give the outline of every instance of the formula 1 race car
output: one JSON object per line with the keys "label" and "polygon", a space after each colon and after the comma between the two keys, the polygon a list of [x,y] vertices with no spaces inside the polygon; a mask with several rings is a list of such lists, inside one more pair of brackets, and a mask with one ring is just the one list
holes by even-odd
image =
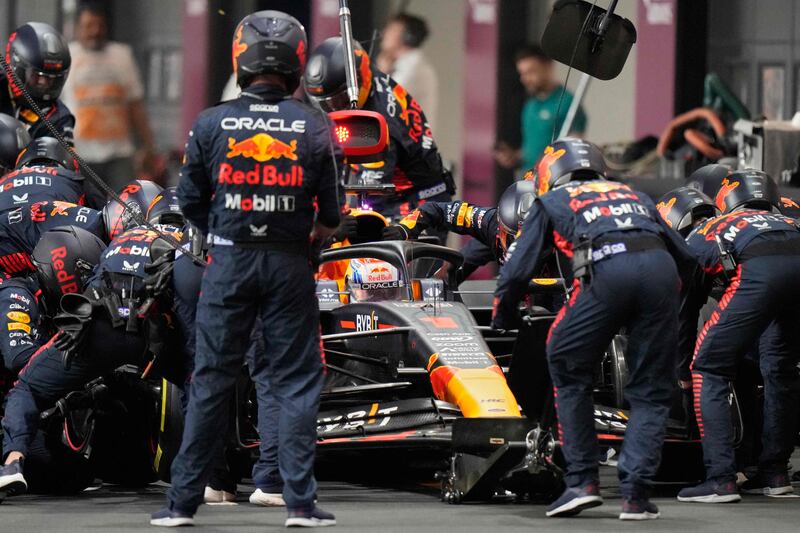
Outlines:
{"label": "formula 1 race car", "polygon": [[[318,464],[349,465],[350,471],[369,468],[372,463],[438,472],[444,501],[486,500],[511,493],[518,498],[551,496],[561,489],[562,467],[550,384],[544,362],[544,339],[555,314],[551,308],[527,307],[520,331],[498,332],[489,328],[491,285],[458,291],[453,279],[440,279],[431,273],[445,262],[453,274],[463,258],[456,250],[420,242],[389,241],[354,245],[322,252],[322,263],[356,261],[374,270],[374,279],[361,275],[359,288],[390,288],[380,299],[368,299],[344,279],[319,279],[317,286],[327,376],[318,417]],[[601,443],[610,451],[620,447],[628,419],[623,398],[625,337],[621,335],[614,340],[597,372],[595,423]],[[244,474],[257,451],[256,410],[252,387],[244,371],[237,389],[236,426],[227,448],[236,451]],[[182,418],[177,388],[166,382],[162,392],[161,419],[156,465],[160,478],[168,479],[169,465],[180,444]],[[702,471],[698,445],[682,422],[670,421],[663,471],[676,478],[675,461],[682,465],[678,479],[695,480]],[[561,279],[533,279],[528,290],[534,299],[563,294]],[[391,268],[397,276],[390,282],[381,281]],[[419,264],[427,265],[428,273],[420,272]]]}
{"label": "formula 1 race car", "polygon": [[[560,489],[561,461],[555,426],[552,389],[544,362],[544,344],[547,332],[556,315],[554,303],[565,293],[562,279],[532,279],[528,290],[533,299],[548,302],[548,307],[527,306],[521,330],[500,333],[488,327],[494,282],[456,290],[454,280],[435,277],[412,277],[418,263],[432,265],[431,272],[444,261],[452,267],[441,270],[453,274],[462,261],[460,253],[450,249],[418,242],[384,242],[358,245],[324,252],[323,262],[370,259],[397,268],[402,289],[395,300],[358,301],[341,281],[318,281],[323,337],[329,378],[319,416],[319,460],[351,455],[363,461],[366,452],[404,451],[405,456],[416,449],[427,461],[446,456],[447,468],[440,472],[443,499],[452,502],[486,498],[511,492],[518,497],[552,494]],[[621,443],[628,420],[623,392],[628,373],[625,365],[626,337],[617,335],[597,371],[595,425],[602,444],[615,451]],[[670,420],[662,478],[693,479],[702,471],[698,446],[683,421]]]}

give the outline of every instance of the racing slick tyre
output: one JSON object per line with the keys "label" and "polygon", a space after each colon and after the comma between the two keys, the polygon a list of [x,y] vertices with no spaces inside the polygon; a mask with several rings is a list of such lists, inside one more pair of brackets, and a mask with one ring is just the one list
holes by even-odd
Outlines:
{"label": "racing slick tyre", "polygon": [[155,414],[152,410],[153,404],[140,397],[125,397],[124,409],[98,417],[96,430],[92,442],[91,458],[95,475],[106,483],[132,488],[141,488],[157,480],[153,458],[156,451],[155,442]]}
{"label": "racing slick tyre", "polygon": [[171,465],[180,448],[184,425],[184,417],[182,405],[183,394],[180,388],[163,378],[161,386],[160,415],[158,430],[158,435],[154,465],[158,479],[165,482],[170,482],[170,473]]}
{"label": "racing slick tyre", "polygon": [[31,444],[25,463],[25,475],[28,486],[28,492],[34,494],[45,494],[66,495],[78,493],[90,485],[94,479],[94,470],[89,461],[84,455],[75,453],[62,443],[60,431],[47,432],[39,431]]}

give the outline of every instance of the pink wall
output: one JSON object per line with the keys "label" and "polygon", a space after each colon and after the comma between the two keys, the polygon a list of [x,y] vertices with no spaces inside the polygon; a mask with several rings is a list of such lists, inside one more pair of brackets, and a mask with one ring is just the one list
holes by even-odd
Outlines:
{"label": "pink wall", "polygon": [[206,2],[194,0],[184,0],[184,6],[182,42],[184,52],[182,69],[183,81],[183,94],[181,110],[181,127],[177,146],[182,146],[186,141],[186,137],[196,117],[207,105],[206,98],[208,71],[208,57],[209,37],[208,6]]}
{"label": "pink wall", "polygon": [[[499,0],[471,0],[466,11],[465,61],[469,68],[465,68],[463,154],[462,170],[463,184],[455,198],[469,201],[477,205],[489,206],[495,203],[495,189],[493,148],[496,138],[497,73],[498,49],[498,22]],[[493,276],[492,265],[480,269],[472,275],[470,279],[487,279]]]}
{"label": "pink wall", "polygon": [[310,43],[309,50],[312,50],[323,41],[330,37],[339,35],[338,4],[338,0],[312,0],[311,13],[311,34],[309,35]]}
{"label": "pink wall", "polygon": [[637,138],[650,134],[659,135],[674,114],[675,53],[676,35],[677,0],[640,0],[638,9],[636,71],[635,134]]}
{"label": "pink wall", "polygon": [[493,148],[496,137],[496,112],[498,36],[498,8],[499,0],[471,0],[467,9],[465,56],[464,60],[469,67],[465,69],[464,120],[464,150],[462,167],[463,186],[457,197],[481,205],[491,205],[495,202],[494,191],[494,170]]}

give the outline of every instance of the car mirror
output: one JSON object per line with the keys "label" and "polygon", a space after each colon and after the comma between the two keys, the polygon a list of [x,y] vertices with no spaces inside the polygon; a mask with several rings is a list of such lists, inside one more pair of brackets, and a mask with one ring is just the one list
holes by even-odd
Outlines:
{"label": "car mirror", "polygon": [[601,80],[609,80],[615,78],[622,71],[630,51],[637,38],[636,30],[631,21],[613,13],[613,7],[618,2],[611,0],[611,14],[604,9],[583,0],[558,0],[555,4],[550,18],[542,36],[542,48],[549,57]]}
{"label": "car mirror", "polygon": [[376,112],[360,110],[345,110],[332,112],[328,114],[333,122],[333,133],[334,139],[342,148],[349,163],[367,163],[381,161],[383,157],[383,153],[388,144],[388,126],[384,117]]}

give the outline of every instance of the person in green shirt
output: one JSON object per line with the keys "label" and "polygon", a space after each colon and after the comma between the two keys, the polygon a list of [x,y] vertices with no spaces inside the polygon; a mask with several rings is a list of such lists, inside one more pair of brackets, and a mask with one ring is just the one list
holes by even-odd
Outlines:
{"label": "person in green shirt", "polygon": [[[557,137],[573,100],[573,94],[566,90],[559,110],[559,101],[563,87],[555,78],[555,70],[553,62],[538,45],[530,45],[520,50],[516,56],[516,67],[522,84],[529,96],[523,107],[521,118],[522,145],[519,149],[512,147],[500,140],[494,152],[495,158],[499,165],[506,168],[517,168],[528,169],[533,167],[552,138],[554,124]],[[569,134],[580,137],[586,130],[587,118],[582,108],[578,109]]]}

